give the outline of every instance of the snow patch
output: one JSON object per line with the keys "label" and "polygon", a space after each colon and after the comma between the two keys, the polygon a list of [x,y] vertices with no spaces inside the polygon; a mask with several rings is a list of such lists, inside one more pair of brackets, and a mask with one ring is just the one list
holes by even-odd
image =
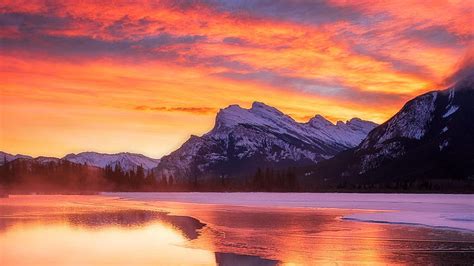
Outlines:
{"label": "snow patch", "polygon": [[450,107],[443,116],[443,118],[446,118],[450,116],[457,111],[458,111],[459,107],[460,106],[450,106]]}
{"label": "snow patch", "polygon": [[439,150],[441,151],[445,149],[447,146],[448,148],[449,142],[448,140],[444,140],[439,146]]}

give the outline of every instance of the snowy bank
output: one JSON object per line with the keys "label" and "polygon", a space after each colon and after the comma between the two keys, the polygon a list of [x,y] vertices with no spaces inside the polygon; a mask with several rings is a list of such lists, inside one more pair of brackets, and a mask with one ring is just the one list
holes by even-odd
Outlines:
{"label": "snowy bank", "polygon": [[212,204],[257,207],[326,208],[373,210],[381,212],[359,213],[348,215],[343,219],[372,222],[422,225],[434,227],[468,230],[474,232],[474,195],[432,194],[369,194],[347,193],[103,193],[103,195],[114,196],[132,200],[177,202],[203,204]]}

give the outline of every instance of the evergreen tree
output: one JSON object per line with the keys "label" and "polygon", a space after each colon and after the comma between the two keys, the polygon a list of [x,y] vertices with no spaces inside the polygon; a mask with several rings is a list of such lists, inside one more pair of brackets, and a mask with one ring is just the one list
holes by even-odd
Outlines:
{"label": "evergreen tree", "polygon": [[257,170],[256,175],[255,173],[253,184],[254,182],[254,189],[258,190],[259,191],[263,190],[264,184],[264,176],[260,167]]}
{"label": "evergreen tree", "polygon": [[168,179],[166,174],[163,174],[162,178],[161,179],[160,185],[163,190],[166,190],[168,186]]}

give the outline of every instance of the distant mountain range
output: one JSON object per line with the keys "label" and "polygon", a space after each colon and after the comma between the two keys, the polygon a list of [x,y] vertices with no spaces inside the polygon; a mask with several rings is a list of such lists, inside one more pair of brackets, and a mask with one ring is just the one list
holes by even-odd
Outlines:
{"label": "distant mountain range", "polygon": [[87,163],[85,164],[96,166],[101,168],[105,168],[105,166],[109,165],[113,167],[119,163],[123,169],[129,170],[141,165],[144,168],[149,170],[157,166],[160,160],[151,158],[141,154],[131,153],[125,152],[114,154],[108,154],[93,152],[84,152],[76,154],[69,154],[62,158],[71,162],[82,164]]}
{"label": "distant mountain range", "polygon": [[193,136],[178,149],[167,156],[163,157],[155,172],[158,176],[165,175],[172,175],[178,180],[186,180],[190,178],[200,178],[204,179],[221,176],[236,178],[254,173],[259,166],[277,167],[298,166],[312,164],[330,158],[344,150],[357,146],[377,124],[356,118],[351,119],[345,123],[340,121],[334,124],[319,115],[304,123],[299,123],[275,108],[259,102],[254,102],[249,110],[236,105],[232,105],[219,111],[217,115],[214,128],[208,133],[200,137]]}
{"label": "distant mountain range", "polygon": [[326,184],[401,184],[405,185],[414,182],[431,184],[435,179],[438,186],[446,185],[446,180],[459,181],[459,186],[474,183],[474,74],[459,81],[452,87],[446,90],[429,92],[410,100],[399,112],[386,122],[371,131],[358,147],[339,154],[333,158],[320,163],[310,171],[306,179],[314,180],[320,187]]}
{"label": "distant mountain range", "polygon": [[0,164],[3,164],[5,160],[8,162],[21,158],[26,159],[33,159],[33,157],[26,155],[18,154],[14,155],[4,152],[0,151]]}
{"label": "distant mountain range", "polygon": [[69,154],[62,158],[48,157],[41,156],[34,158],[30,156],[18,154],[14,155],[3,152],[0,151],[0,165],[3,164],[5,159],[8,162],[19,158],[24,159],[33,160],[41,163],[45,163],[53,161],[66,160],[78,164],[86,164],[90,166],[94,166],[100,168],[105,168],[105,166],[109,165],[113,167],[120,163],[122,169],[129,171],[130,170],[135,170],[138,166],[142,166],[145,170],[150,170],[156,167],[160,160],[147,157],[141,154],[130,153],[124,152],[115,154],[111,154],[92,152],[84,152],[76,154]]}

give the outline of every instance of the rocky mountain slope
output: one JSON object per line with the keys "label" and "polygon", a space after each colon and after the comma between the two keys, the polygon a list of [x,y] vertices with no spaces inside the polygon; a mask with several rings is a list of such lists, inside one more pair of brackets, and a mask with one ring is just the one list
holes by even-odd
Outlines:
{"label": "rocky mountain slope", "polygon": [[178,149],[162,159],[155,171],[158,175],[172,175],[179,180],[185,180],[189,178],[207,178],[219,176],[240,176],[254,172],[258,166],[285,167],[289,165],[302,165],[327,159],[344,150],[357,146],[376,125],[374,123],[355,118],[345,122],[338,122],[334,124],[319,115],[316,116],[306,123],[299,123],[275,108],[255,101],[249,110],[236,105],[232,105],[219,111],[217,115],[214,128],[208,133],[200,137],[194,135]]}
{"label": "rocky mountain slope", "polygon": [[327,161],[319,163],[316,168],[311,170],[312,175],[308,178],[319,181],[320,186],[326,183],[371,184],[416,181],[422,182],[439,179],[474,180],[474,74],[459,81],[449,89],[441,91],[433,91],[417,97],[408,102],[395,116],[369,133],[366,139],[356,148],[343,153]]}

